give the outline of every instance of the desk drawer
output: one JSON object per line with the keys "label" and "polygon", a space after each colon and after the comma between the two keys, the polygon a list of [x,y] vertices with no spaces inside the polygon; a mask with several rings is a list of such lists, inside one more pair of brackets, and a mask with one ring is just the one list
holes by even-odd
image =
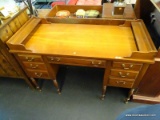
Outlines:
{"label": "desk drawer", "polygon": [[49,79],[50,78],[48,72],[47,71],[43,71],[33,70],[27,70],[27,74],[31,77],[36,78],[45,78]]}
{"label": "desk drawer", "polygon": [[89,59],[85,59],[71,58],[61,57],[47,56],[48,62],[52,63],[61,64],[77,65],[87,66],[96,67],[102,67],[102,68],[106,66],[106,61],[105,60],[101,60]]}
{"label": "desk drawer", "polygon": [[126,70],[130,70],[139,71],[141,69],[142,65],[143,64],[133,63],[129,63],[117,62],[113,62],[112,68],[122,69]]}
{"label": "desk drawer", "polygon": [[111,71],[110,75],[115,77],[122,78],[136,79],[136,78],[138,74],[138,72],[136,71],[131,71],[121,70],[111,69]]}
{"label": "desk drawer", "polygon": [[41,70],[47,70],[47,69],[44,63],[40,63],[30,62],[23,62],[23,65],[26,66],[24,67],[28,69]]}
{"label": "desk drawer", "polygon": [[132,88],[132,87],[134,83],[134,79],[119,79],[110,77],[108,83],[109,86],[121,87],[128,88]]}
{"label": "desk drawer", "polygon": [[33,55],[23,54],[18,54],[19,59],[23,61],[34,62],[43,62],[43,58],[42,60],[41,56],[37,55]]}

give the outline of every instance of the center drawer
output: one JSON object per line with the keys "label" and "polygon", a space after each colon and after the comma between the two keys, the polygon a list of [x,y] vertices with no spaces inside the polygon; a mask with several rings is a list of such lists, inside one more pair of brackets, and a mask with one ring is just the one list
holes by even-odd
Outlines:
{"label": "center drawer", "polygon": [[61,64],[76,65],[87,66],[96,67],[100,67],[105,68],[106,64],[106,61],[104,60],[90,59],[84,59],[74,58],[60,57],[51,56],[47,56],[47,58],[48,62],[57,64]]}

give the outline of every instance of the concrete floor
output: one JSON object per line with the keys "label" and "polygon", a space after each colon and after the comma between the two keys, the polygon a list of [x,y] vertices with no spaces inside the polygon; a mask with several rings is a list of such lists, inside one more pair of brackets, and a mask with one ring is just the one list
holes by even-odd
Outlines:
{"label": "concrete floor", "polygon": [[126,105],[123,101],[127,94],[129,89],[110,87],[108,87],[106,97],[104,101],[100,100],[102,82],[103,74],[103,69],[80,67],[71,67],[63,66],[60,70],[60,74],[58,74],[57,79],[59,83],[62,87],[62,94],[60,95],[57,94],[54,86],[53,85],[52,81],[46,80],[39,80],[39,83],[42,83],[42,92],[35,90],[31,90],[23,80],[4,78],[0,78],[0,120],[115,120],[118,115],[122,112],[127,109],[132,108],[143,105],[142,103],[138,103],[130,102]]}

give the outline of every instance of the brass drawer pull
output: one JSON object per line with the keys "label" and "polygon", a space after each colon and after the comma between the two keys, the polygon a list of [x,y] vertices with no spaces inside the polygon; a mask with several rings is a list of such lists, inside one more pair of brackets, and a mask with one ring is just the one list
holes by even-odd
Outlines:
{"label": "brass drawer pull", "polygon": [[57,61],[58,63],[61,59],[57,57],[53,58],[55,57],[50,57],[51,62],[52,61]]}
{"label": "brass drawer pull", "polygon": [[123,75],[122,72],[119,72],[120,77],[124,78],[130,75],[128,74],[130,73],[126,73],[126,75]]}
{"label": "brass drawer pull", "polygon": [[38,65],[33,66],[33,64],[30,64],[30,67],[34,69],[38,68]]}
{"label": "brass drawer pull", "polygon": [[60,62],[60,58],[56,58],[57,63],[59,60]]}
{"label": "brass drawer pull", "polygon": [[42,73],[36,73],[34,74],[38,77],[41,77],[42,75]]}
{"label": "brass drawer pull", "polygon": [[90,63],[93,65],[101,65],[102,63],[102,61],[97,62],[93,61]]}
{"label": "brass drawer pull", "polygon": [[30,58],[26,57],[26,60],[30,62],[34,60],[34,58],[32,57]]}
{"label": "brass drawer pull", "polygon": [[133,66],[133,64],[132,64],[128,67],[127,68],[125,64],[122,64],[123,69],[127,70],[128,69],[132,68]]}
{"label": "brass drawer pull", "polygon": [[117,84],[126,84],[126,82],[124,81],[116,81]]}
{"label": "brass drawer pull", "polygon": [[51,59],[49,60],[54,61],[54,58],[52,57],[49,58]]}

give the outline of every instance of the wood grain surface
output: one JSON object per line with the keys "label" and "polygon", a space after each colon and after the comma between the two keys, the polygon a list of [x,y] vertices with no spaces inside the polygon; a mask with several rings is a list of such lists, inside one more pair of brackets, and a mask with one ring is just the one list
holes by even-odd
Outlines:
{"label": "wood grain surface", "polygon": [[29,39],[25,46],[28,49],[32,50],[32,52],[40,53],[44,53],[60,55],[78,56],[85,57],[106,58],[124,57],[129,56],[131,55],[132,51],[137,51],[134,38],[132,31],[130,27],[125,27],[105,25],[97,25],[71,24],[40,24],[29,36],[27,39]]}

